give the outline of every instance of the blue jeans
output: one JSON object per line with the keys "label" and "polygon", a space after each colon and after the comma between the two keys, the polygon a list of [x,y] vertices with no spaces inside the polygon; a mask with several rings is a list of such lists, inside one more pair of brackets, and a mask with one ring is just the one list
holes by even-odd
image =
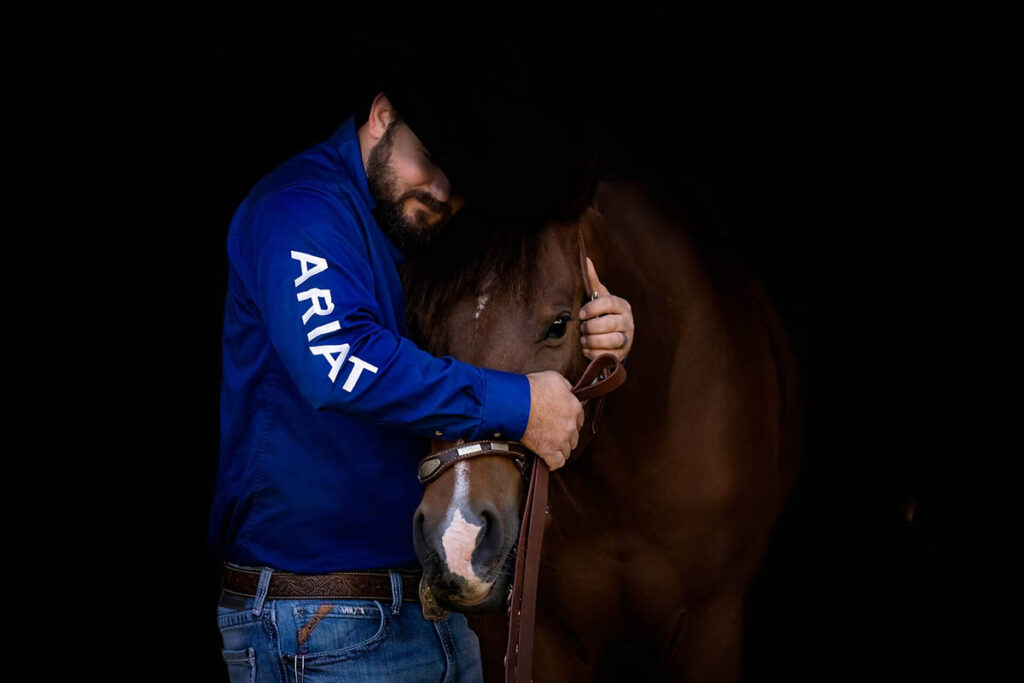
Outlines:
{"label": "blue jeans", "polygon": [[217,608],[217,621],[223,643],[223,655],[231,682],[313,683],[343,681],[448,682],[461,681],[482,682],[479,642],[462,614],[452,613],[443,621],[426,621],[417,602],[402,602],[402,582],[393,574],[391,600],[353,599],[338,600],[316,599],[269,600],[264,598],[272,571],[264,567],[256,597],[245,598],[223,593]]}

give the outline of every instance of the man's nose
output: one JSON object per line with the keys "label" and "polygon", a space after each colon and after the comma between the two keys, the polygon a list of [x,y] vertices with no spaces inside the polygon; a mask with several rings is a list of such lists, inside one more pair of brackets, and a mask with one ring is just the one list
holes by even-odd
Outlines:
{"label": "man's nose", "polygon": [[438,172],[435,174],[429,187],[431,194],[441,202],[448,202],[452,196],[452,187],[446,175],[438,169]]}

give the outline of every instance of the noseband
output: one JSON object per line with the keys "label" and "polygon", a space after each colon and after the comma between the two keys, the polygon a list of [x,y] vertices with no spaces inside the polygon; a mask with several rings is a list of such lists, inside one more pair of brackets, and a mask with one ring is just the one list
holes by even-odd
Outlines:
{"label": "noseband", "polygon": [[[482,456],[496,456],[510,458],[529,483],[517,549],[513,584],[509,594],[509,635],[505,660],[505,683],[527,683],[531,676],[536,597],[540,557],[546,517],[549,467],[519,442],[483,440],[460,444],[430,454],[419,462],[418,479],[425,485],[432,482],[456,463]],[[591,362],[571,390],[584,407],[590,399],[598,399],[590,426],[595,434],[604,396],[621,385],[627,379],[625,370],[614,354],[601,354]],[[420,594],[424,617],[433,620],[444,619],[447,613],[437,603],[427,585],[421,579]],[[597,296],[589,280],[583,234],[579,231],[579,261],[585,289],[592,299]],[[528,464],[532,458],[532,466],[527,474]]]}

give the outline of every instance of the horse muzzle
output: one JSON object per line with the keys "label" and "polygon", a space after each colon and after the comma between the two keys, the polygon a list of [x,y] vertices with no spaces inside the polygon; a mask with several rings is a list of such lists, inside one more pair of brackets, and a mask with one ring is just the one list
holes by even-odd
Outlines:
{"label": "horse muzzle", "polygon": [[514,544],[518,529],[518,519],[505,519],[489,500],[476,503],[467,502],[449,507],[445,512],[432,510],[428,504],[421,504],[414,517],[414,547],[424,573],[424,581],[440,605],[452,611],[467,612],[486,611],[504,606],[504,599],[514,568]]}

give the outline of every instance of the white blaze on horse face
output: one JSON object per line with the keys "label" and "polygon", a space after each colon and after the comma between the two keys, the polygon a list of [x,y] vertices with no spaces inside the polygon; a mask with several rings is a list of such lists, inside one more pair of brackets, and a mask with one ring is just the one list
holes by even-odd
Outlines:
{"label": "white blaze on horse face", "polygon": [[482,312],[486,306],[490,295],[487,293],[479,296],[474,316],[474,319],[479,319]]}
{"label": "white blaze on horse face", "polygon": [[491,296],[490,292],[495,283],[495,276],[493,272],[489,272],[485,277],[478,291],[480,292],[477,299],[477,303],[473,319],[478,320],[481,314],[487,305]]}
{"label": "white blaze on horse face", "polygon": [[476,539],[483,525],[470,523],[462,513],[463,507],[469,504],[468,462],[459,462],[454,467],[456,479],[453,495],[448,511],[449,523],[443,534],[442,541],[448,571],[464,580],[467,586],[463,593],[462,598],[469,600],[483,597],[489,590],[493,582],[484,582],[474,572],[472,566],[472,556],[476,546]]}

